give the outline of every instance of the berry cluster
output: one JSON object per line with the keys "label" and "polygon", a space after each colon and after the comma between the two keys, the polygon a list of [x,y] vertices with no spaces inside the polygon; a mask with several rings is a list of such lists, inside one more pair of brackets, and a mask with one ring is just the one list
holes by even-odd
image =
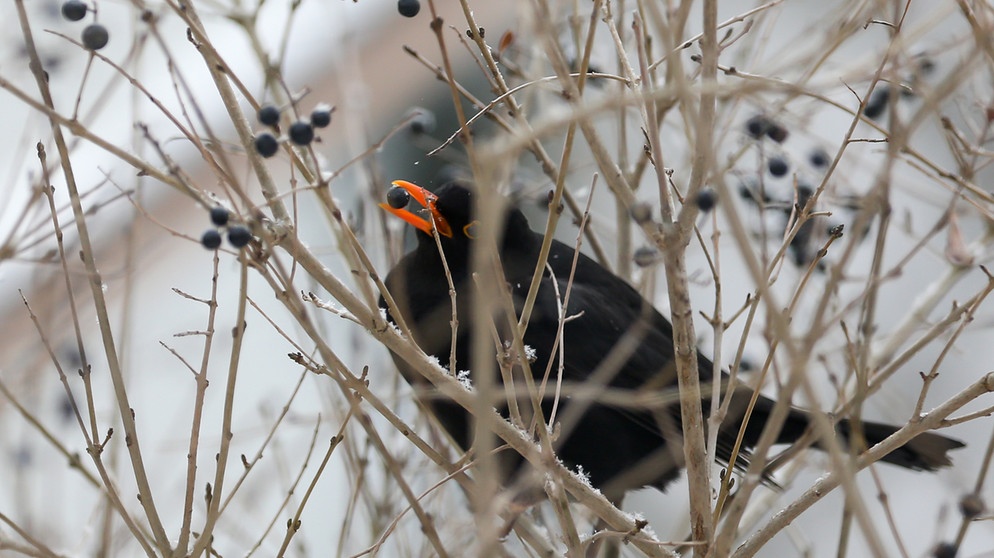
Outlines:
{"label": "berry cluster", "polygon": [[[774,150],[770,156],[761,155],[759,160],[764,163],[758,173],[745,177],[739,188],[740,197],[766,212],[761,220],[772,219],[785,227],[790,226],[792,218],[805,206],[814,193],[813,183],[827,170],[832,161],[828,153],[820,147],[811,148],[805,157],[792,160],[787,153],[794,148],[786,144],[790,133],[784,124],[766,115],[755,115],[745,122],[743,130],[747,136],[756,142],[761,154],[768,149]],[[827,237],[839,235],[839,222],[820,217],[808,220],[793,237],[789,249],[790,256],[796,265],[806,265],[816,257],[818,247],[822,245]],[[774,143],[762,145],[766,138]]]}
{"label": "berry cluster", "polygon": [[[109,40],[109,33],[105,26],[98,23],[93,23],[85,27],[81,35],[81,41],[86,48],[92,51],[99,50],[106,46]],[[64,18],[70,21],[79,21],[83,19],[90,10],[86,3],[81,0],[66,0],[61,7],[61,12]]]}
{"label": "berry cluster", "polygon": [[[789,137],[789,132],[785,126],[769,117],[764,115],[755,115],[745,122],[745,132],[753,139],[759,141],[766,137],[778,144],[782,144]],[[784,177],[790,170],[790,166],[786,158],[782,156],[773,156],[768,160],[767,167],[768,172],[774,177]]]}
{"label": "berry cluster", "polygon": [[[748,135],[755,140],[762,140],[764,136],[779,144],[783,143],[789,135],[789,131],[781,124],[764,115],[756,115],[745,122],[745,130]],[[779,154],[769,158],[767,162],[767,170],[771,176],[778,178],[786,176],[791,169],[790,164],[785,155]],[[822,149],[816,148],[808,155],[808,161],[814,169],[824,169],[830,163],[829,154]]]}
{"label": "berry cluster", "polygon": [[789,135],[788,130],[782,125],[768,117],[763,115],[755,115],[746,122],[746,132],[754,139],[760,139],[765,135],[777,143],[783,143]]}
{"label": "berry cluster", "polygon": [[249,229],[243,225],[236,225],[228,226],[230,214],[229,210],[221,206],[216,206],[210,210],[210,218],[212,223],[218,228],[212,228],[205,231],[201,238],[201,244],[208,249],[215,249],[219,248],[222,242],[221,232],[219,228],[227,228],[228,241],[234,248],[239,249],[247,245],[252,239],[252,235]]}
{"label": "berry cluster", "polygon": [[[324,104],[319,104],[312,111],[308,120],[301,119],[292,123],[288,130],[287,139],[294,144],[300,146],[307,146],[315,139],[315,128],[326,128],[330,123],[334,107]],[[256,135],[254,142],[255,149],[262,156],[266,158],[274,156],[278,151],[280,140],[273,132],[265,131]],[[273,105],[267,104],[260,107],[257,118],[260,123],[277,131],[281,114],[280,109]]]}

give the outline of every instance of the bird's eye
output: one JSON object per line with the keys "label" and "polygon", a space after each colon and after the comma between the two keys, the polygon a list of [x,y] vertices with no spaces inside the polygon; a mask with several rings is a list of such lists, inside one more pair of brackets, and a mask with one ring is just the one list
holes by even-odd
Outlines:
{"label": "bird's eye", "polygon": [[467,238],[474,239],[476,238],[476,230],[479,222],[476,219],[463,227],[463,233]]}

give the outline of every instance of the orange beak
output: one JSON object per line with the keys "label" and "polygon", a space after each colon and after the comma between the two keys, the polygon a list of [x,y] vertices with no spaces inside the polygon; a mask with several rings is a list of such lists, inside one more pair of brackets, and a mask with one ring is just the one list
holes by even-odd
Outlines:
{"label": "orange beak", "polygon": [[384,203],[378,204],[381,208],[398,217],[430,236],[434,228],[439,234],[451,238],[453,234],[449,224],[436,207],[437,196],[428,190],[409,182],[401,180],[392,181],[392,185],[404,189],[421,205],[425,208],[431,217],[430,221],[405,209],[396,209]]}

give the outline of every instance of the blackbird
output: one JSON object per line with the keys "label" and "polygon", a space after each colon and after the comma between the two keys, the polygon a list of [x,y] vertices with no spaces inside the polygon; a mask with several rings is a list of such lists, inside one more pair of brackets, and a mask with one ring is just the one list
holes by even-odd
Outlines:
{"label": "blackbird", "polygon": [[[547,265],[523,340],[529,349],[528,368],[539,385],[551,363],[551,374],[541,402],[543,416],[547,421],[556,404],[558,417],[570,417],[570,407],[579,406],[555,439],[556,455],[564,464],[587,475],[591,484],[617,503],[627,491],[649,485],[663,490],[680,472],[683,459],[672,324],[626,282],[570,246],[553,239]],[[419,229],[416,247],[389,272],[385,283],[418,345],[449,370],[452,338],[452,301],[439,243],[455,290],[457,329],[454,371],[469,369],[473,331],[472,308],[480,293],[471,273],[471,253],[476,246],[473,192],[468,186],[450,182],[433,193],[403,180],[392,184],[410,194],[424,209],[415,213],[403,208],[408,197],[395,190],[390,203],[380,206]],[[507,287],[518,315],[522,310],[544,237],[530,229],[523,212],[510,206],[503,213],[500,238],[496,244]],[[932,471],[951,464],[946,451],[964,446],[961,442],[932,433],[923,433],[882,459],[910,470]],[[467,410],[427,388],[420,398],[463,450],[471,446],[473,427]],[[718,434],[717,459],[728,463],[753,390],[739,384]],[[745,427],[737,468],[745,467],[749,448],[756,444],[775,402],[760,395]],[[793,407],[776,441],[781,444],[794,443],[808,431],[810,413]],[[895,426],[863,421],[857,426],[870,447],[898,430]],[[509,348],[507,316],[495,315],[495,328],[482,333],[492,338],[496,330]],[[501,461],[505,484],[520,467],[521,457],[516,454]],[[424,386],[425,380],[394,355],[399,368],[411,384]],[[700,381],[711,383],[713,363],[698,353]],[[836,423],[837,434],[844,443],[853,425],[843,418]],[[572,397],[570,389],[587,381],[587,397]],[[557,401],[555,385],[561,366],[562,391]],[[395,320],[381,296],[380,303],[391,323]],[[590,397],[592,383],[602,397]],[[632,403],[651,400],[657,404],[640,406]],[[508,405],[497,406],[506,417]],[[565,309],[561,301],[570,289]],[[711,401],[702,401],[707,414]],[[555,342],[562,327],[561,343]]]}

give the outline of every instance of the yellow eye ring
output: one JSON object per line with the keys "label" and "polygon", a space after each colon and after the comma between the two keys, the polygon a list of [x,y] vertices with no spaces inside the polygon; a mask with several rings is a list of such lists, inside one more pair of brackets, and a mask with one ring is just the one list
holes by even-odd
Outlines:
{"label": "yellow eye ring", "polygon": [[477,235],[473,232],[476,226],[480,223],[477,219],[462,227],[462,231],[465,236],[470,239],[475,239]]}

